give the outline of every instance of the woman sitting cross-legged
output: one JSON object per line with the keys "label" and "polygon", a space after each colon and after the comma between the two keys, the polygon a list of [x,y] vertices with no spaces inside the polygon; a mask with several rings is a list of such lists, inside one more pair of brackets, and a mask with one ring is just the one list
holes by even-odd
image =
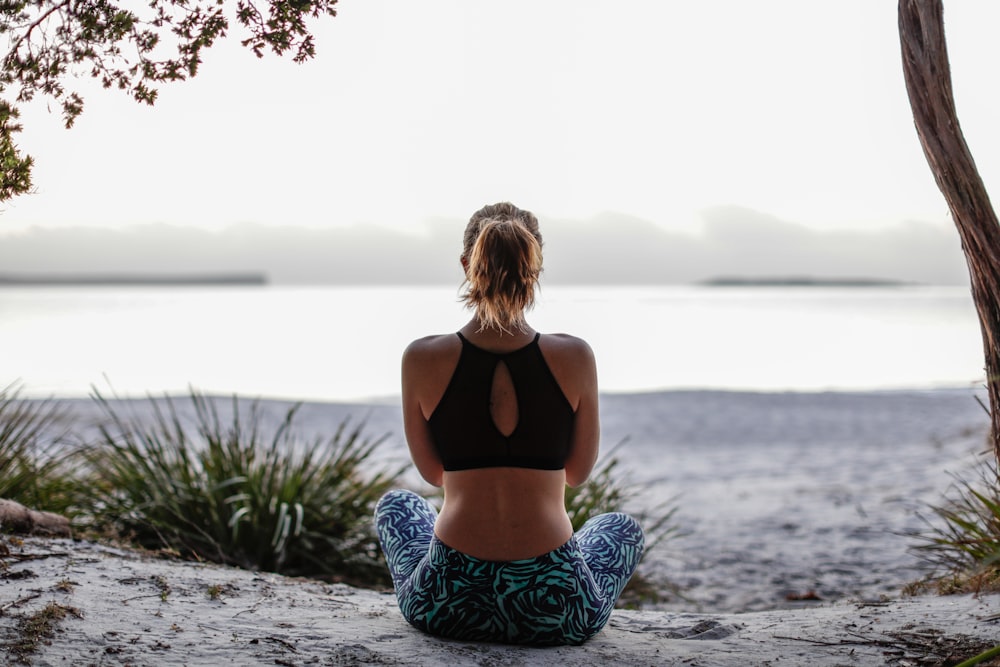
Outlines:
{"label": "woman sitting cross-legged", "polygon": [[462,260],[468,286],[463,298],[476,315],[458,333],[425,337],[411,343],[402,357],[402,397],[405,434],[413,461],[424,480],[445,490],[440,514],[423,498],[407,490],[392,490],[380,500],[375,513],[377,531],[395,586],[401,612],[409,623],[431,634],[458,639],[541,645],[580,644],[602,630],[643,552],[643,533],[636,520],[622,513],[594,516],[575,535],[565,508],[565,485],[578,486],[586,480],[597,458],[599,437],[598,394],[594,356],[584,340],[565,334],[538,334],[525,321],[525,311],[532,305],[542,265],[541,238],[535,216],[506,202],[482,208],[466,227]]}

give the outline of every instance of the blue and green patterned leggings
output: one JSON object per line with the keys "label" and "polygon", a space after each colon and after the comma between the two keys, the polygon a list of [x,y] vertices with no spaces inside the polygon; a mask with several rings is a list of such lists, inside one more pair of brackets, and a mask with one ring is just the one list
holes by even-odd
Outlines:
{"label": "blue and green patterned leggings", "polygon": [[487,561],[468,556],[442,543],[433,533],[436,511],[423,497],[406,490],[392,490],[381,499],[375,511],[376,528],[393,579],[400,610],[410,624],[431,634],[463,640],[542,645],[580,644],[599,632],[606,624],[618,598],[638,564],[643,550],[644,536],[638,523],[628,515],[614,512],[593,517],[564,545],[539,557],[510,561]]}

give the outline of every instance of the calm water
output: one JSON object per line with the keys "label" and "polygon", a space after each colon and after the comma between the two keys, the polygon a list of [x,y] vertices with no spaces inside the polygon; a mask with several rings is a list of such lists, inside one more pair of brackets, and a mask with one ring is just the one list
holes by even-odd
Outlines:
{"label": "calm water", "polygon": [[[126,395],[185,391],[190,385],[208,392],[313,400],[359,400],[397,395],[399,354],[414,337],[458,329],[467,319],[453,287],[270,287],[234,288],[78,287],[0,289],[0,360],[4,383],[20,379],[30,395],[83,396],[94,385]],[[596,351],[603,390],[610,392],[689,388],[752,390],[859,390],[973,385],[983,381],[981,339],[970,295],[966,287],[844,288],[726,288],[668,286],[664,287],[545,287],[530,322],[541,331],[566,331],[585,337]]]}

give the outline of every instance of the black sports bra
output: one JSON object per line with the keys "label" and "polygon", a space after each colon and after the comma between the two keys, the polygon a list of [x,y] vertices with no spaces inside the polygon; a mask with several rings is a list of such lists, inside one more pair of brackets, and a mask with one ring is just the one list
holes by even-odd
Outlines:
{"label": "black sports bra", "polygon": [[[538,344],[539,334],[526,346],[508,353],[493,353],[475,346],[459,333],[462,344],[460,358],[447,388],[428,421],[436,450],[446,472],[493,467],[515,467],[548,470],[562,470],[570,452],[575,413],[545,361]],[[509,370],[517,400],[518,420],[515,429],[506,437],[499,431],[490,413],[490,401],[494,374],[501,361]]]}

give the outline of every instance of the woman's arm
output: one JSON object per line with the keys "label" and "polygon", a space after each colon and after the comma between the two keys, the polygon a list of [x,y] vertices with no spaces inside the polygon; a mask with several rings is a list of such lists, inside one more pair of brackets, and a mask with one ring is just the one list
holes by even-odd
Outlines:
{"label": "woman's arm", "polygon": [[561,340],[557,378],[571,403],[575,402],[574,427],[570,454],[565,466],[567,484],[576,487],[585,482],[594,466],[599,451],[600,429],[597,373],[594,355],[589,345],[581,339],[569,336],[558,336]]}
{"label": "woman's arm", "polygon": [[430,361],[424,340],[418,340],[410,344],[404,352],[402,362],[402,408],[405,436],[411,457],[418,471],[425,480],[433,486],[440,487],[443,482],[443,466],[434,448],[429,426],[420,400],[422,385],[432,374],[427,371]]}

